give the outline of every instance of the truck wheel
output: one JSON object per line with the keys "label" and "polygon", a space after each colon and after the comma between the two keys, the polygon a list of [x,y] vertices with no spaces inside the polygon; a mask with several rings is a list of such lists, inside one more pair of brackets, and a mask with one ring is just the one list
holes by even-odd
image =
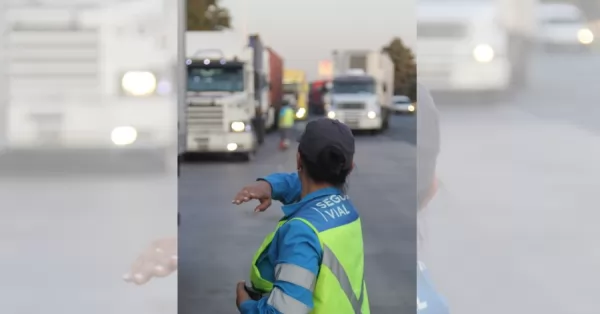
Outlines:
{"label": "truck wheel", "polygon": [[261,145],[264,143],[265,137],[265,120],[261,117],[254,119],[254,130],[257,140],[258,144]]}
{"label": "truck wheel", "polygon": [[383,111],[382,131],[383,130],[387,130],[389,128],[389,124],[390,114],[388,110],[387,109]]}
{"label": "truck wheel", "polygon": [[240,156],[241,161],[246,162],[252,162],[250,161],[254,160],[255,154],[255,152],[246,152],[244,153],[240,153],[239,158]]}

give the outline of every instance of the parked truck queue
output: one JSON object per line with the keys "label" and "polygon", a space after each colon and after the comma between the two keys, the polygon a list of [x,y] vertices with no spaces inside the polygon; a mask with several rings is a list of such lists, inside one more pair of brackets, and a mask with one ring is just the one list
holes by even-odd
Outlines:
{"label": "parked truck queue", "polygon": [[[181,157],[196,154],[222,154],[239,157],[243,162],[255,159],[269,132],[278,128],[278,118],[283,102],[292,106],[297,122],[304,122],[315,116],[321,116],[342,121],[353,130],[366,130],[377,135],[388,128],[392,105],[394,82],[394,66],[389,56],[384,52],[373,50],[336,51],[331,56],[334,72],[332,80],[323,80],[317,85],[309,83],[306,71],[287,67],[283,56],[258,34],[246,36],[236,31],[186,31],[186,81],[184,101],[180,101],[179,120],[179,151]],[[319,111],[308,105],[317,106]]]}

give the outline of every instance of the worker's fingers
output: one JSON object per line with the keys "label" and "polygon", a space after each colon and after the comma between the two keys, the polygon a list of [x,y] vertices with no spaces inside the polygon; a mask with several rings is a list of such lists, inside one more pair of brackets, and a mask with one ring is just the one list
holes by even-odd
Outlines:
{"label": "worker's fingers", "polygon": [[154,265],[152,275],[159,277],[164,277],[169,275],[177,269],[177,255],[163,255],[158,257],[157,263]]}
{"label": "worker's fingers", "polygon": [[142,285],[148,282],[152,277],[153,276],[152,271],[153,265],[146,264],[145,267],[139,269],[133,270],[123,276],[123,279],[127,282],[133,283],[138,285]]}
{"label": "worker's fingers", "polygon": [[232,202],[234,204],[238,205],[249,201],[253,199],[254,195],[248,188],[246,188],[244,189],[238,193],[237,193]]}
{"label": "worker's fingers", "polygon": [[239,292],[245,292],[245,281],[241,281],[237,283],[236,290]]}
{"label": "worker's fingers", "polygon": [[265,199],[261,200],[260,204],[255,208],[254,212],[262,212],[269,208],[270,207],[272,202],[271,199]]}

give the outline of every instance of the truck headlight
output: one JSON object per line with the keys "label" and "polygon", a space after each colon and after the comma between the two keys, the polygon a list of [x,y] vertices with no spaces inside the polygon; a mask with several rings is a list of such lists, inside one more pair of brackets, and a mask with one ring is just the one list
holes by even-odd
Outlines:
{"label": "truck headlight", "polygon": [[594,35],[592,31],[586,28],[585,28],[578,30],[577,36],[580,43],[586,45],[591,44],[594,40]]}
{"label": "truck headlight", "polygon": [[156,91],[157,87],[157,78],[153,73],[145,71],[129,71],[124,74],[121,79],[121,86],[124,92],[129,95],[134,96],[147,96],[152,94]]}
{"label": "truck headlight", "polygon": [[231,123],[230,127],[231,131],[236,132],[242,132],[246,130],[246,124],[243,122],[239,121],[235,121]]}
{"label": "truck headlight", "polygon": [[111,140],[115,145],[120,146],[124,146],[129,145],[133,143],[137,140],[137,133],[136,129],[130,126],[121,126],[113,129],[111,133]]}
{"label": "truck headlight", "polygon": [[327,117],[330,119],[335,119],[336,115],[334,111],[330,111],[327,113]]}
{"label": "truck headlight", "polygon": [[494,59],[495,53],[492,47],[486,44],[483,44],[476,46],[473,51],[473,56],[476,61],[482,63],[486,63],[490,62]]}
{"label": "truck headlight", "polygon": [[304,108],[299,108],[296,113],[296,118],[300,119],[304,118],[304,117],[306,114],[306,109]]}
{"label": "truck headlight", "polygon": [[370,111],[367,113],[367,117],[370,119],[375,119],[377,117],[377,113],[374,111]]}

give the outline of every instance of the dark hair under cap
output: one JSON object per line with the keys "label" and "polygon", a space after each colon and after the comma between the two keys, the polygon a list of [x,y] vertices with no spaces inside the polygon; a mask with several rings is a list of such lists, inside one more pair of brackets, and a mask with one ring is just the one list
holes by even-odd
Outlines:
{"label": "dark hair under cap", "polygon": [[417,193],[419,209],[423,206],[430,191],[431,186],[435,177],[437,159],[440,149],[440,135],[439,114],[432,96],[428,89],[424,86],[418,83],[417,98]]}

